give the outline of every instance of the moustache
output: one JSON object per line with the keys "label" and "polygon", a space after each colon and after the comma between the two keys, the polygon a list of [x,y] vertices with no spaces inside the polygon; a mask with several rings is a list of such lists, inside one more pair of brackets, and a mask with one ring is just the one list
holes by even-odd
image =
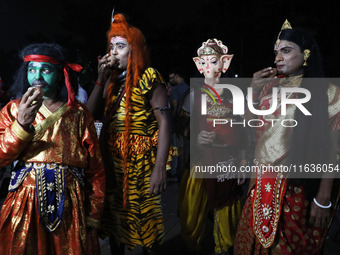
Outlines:
{"label": "moustache", "polygon": [[32,85],[32,86],[47,87],[50,85],[45,81],[43,80],[33,80]]}

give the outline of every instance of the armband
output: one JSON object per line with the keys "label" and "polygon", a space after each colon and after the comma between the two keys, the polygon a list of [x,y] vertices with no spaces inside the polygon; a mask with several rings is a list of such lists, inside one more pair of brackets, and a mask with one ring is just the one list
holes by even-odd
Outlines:
{"label": "armband", "polygon": [[158,111],[157,110],[161,112],[166,111],[170,111],[170,108],[167,106],[163,106],[165,107],[157,107],[153,108],[154,111]]}

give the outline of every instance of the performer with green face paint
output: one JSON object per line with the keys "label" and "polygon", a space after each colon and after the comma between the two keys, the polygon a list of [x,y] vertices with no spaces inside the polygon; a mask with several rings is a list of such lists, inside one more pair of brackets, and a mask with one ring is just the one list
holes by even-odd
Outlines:
{"label": "performer with green face paint", "polygon": [[29,84],[33,87],[41,87],[44,92],[44,98],[54,97],[57,93],[58,78],[60,75],[55,65],[47,62],[30,62],[28,66],[27,77]]}
{"label": "performer with green face paint", "polygon": [[99,254],[99,247],[96,228],[98,227],[103,208],[105,189],[105,175],[98,141],[93,119],[86,107],[75,99],[78,86],[76,73],[82,69],[79,65],[67,63],[64,51],[58,44],[34,44],[25,48],[22,52],[24,63],[20,69],[15,84],[11,87],[11,91],[17,98],[7,104],[0,112],[0,167],[5,166],[13,162],[17,162],[12,172],[8,195],[2,207],[0,215],[0,254]]}

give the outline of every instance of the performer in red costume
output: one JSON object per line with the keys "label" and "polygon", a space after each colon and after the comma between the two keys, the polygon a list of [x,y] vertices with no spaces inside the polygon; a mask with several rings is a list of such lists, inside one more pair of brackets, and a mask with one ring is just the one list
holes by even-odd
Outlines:
{"label": "performer in red costume", "polygon": [[[276,68],[266,68],[259,71],[254,74],[252,85],[254,91],[253,104],[261,110],[269,109],[273,103],[273,88],[277,88],[279,92],[284,88],[306,88],[311,94],[311,98],[305,106],[312,116],[305,115],[293,104],[287,105],[287,114],[282,116],[280,103],[272,116],[256,116],[266,123],[257,130],[255,153],[255,163],[261,170],[266,166],[311,166],[311,164],[332,164],[336,166],[337,131],[340,127],[340,88],[329,84],[323,79],[305,79],[310,77],[320,78],[324,76],[320,54],[317,45],[311,35],[305,30],[292,28],[287,20],[281,30],[274,45],[275,60]],[[305,174],[304,179],[298,179],[280,172],[276,174],[259,172],[256,178],[250,183],[249,194],[242,212],[235,242],[235,254],[322,254],[322,246],[330,221],[338,193],[332,178],[325,178],[325,174],[319,180]],[[298,124],[293,128],[285,127],[280,124],[283,119],[294,119]],[[264,77],[274,77],[276,73],[280,74],[262,87]],[[272,127],[267,119],[279,119]],[[289,99],[298,98],[298,93],[290,93]],[[277,99],[281,101],[281,92]]]}
{"label": "performer in red costume", "polygon": [[0,215],[0,254],[42,254],[46,255],[55,254],[63,255],[68,254],[99,254],[99,245],[96,230],[99,226],[104,205],[105,183],[105,174],[98,140],[92,116],[85,106],[77,101],[75,97],[77,90],[77,75],[75,71],[80,72],[81,66],[67,63],[65,52],[58,44],[31,44],[22,51],[24,63],[20,69],[15,83],[12,88],[20,98],[11,101],[0,111],[0,165],[5,166],[16,161],[12,174],[8,195],[2,207]]}

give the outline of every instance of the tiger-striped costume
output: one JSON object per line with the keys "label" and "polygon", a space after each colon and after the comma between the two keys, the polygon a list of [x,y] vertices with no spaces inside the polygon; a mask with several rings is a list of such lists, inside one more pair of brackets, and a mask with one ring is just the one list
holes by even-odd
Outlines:
{"label": "tiger-striped costume", "polygon": [[[110,121],[108,134],[109,136],[109,145],[114,161],[114,169],[116,181],[116,186],[112,191],[108,190],[108,194],[107,199],[109,204],[104,214],[103,227],[103,232],[115,237],[117,244],[125,244],[131,251],[135,246],[140,245],[146,248],[151,248],[155,241],[160,244],[162,241],[164,234],[163,218],[161,208],[161,196],[149,195],[150,187],[150,178],[155,162],[155,157],[157,149],[158,133],[158,124],[146,94],[151,90],[154,83],[165,84],[164,80],[158,71],[150,67],[146,69],[141,78],[138,85],[134,87],[131,97],[130,110],[131,125],[130,130],[130,140],[132,145],[129,153],[127,165],[128,173],[128,188],[127,207],[123,209],[123,189],[124,171],[122,153],[125,149],[122,142],[125,130],[125,117],[126,93],[122,98],[116,112]],[[117,95],[110,98],[109,106],[115,101]]]}

